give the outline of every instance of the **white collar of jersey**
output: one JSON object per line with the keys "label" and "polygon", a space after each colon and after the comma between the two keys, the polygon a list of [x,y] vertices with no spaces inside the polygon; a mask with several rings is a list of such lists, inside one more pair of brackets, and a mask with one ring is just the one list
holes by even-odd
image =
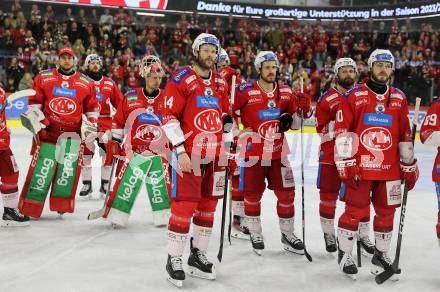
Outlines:
{"label": "white collar of jersey", "polygon": [[267,91],[260,85],[259,81],[256,81],[257,84],[260,89],[267,94],[268,97],[273,97],[274,95],[274,93],[277,88],[278,85],[275,81],[275,85],[272,91]]}

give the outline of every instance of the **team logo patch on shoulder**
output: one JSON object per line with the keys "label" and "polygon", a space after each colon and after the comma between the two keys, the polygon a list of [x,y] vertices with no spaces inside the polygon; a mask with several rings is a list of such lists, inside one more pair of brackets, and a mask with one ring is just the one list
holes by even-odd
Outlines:
{"label": "team logo patch on shoulder", "polygon": [[368,95],[368,91],[358,91],[353,94],[358,97],[361,96]]}
{"label": "team logo patch on shoulder", "polygon": [[125,94],[126,96],[130,95],[137,94],[137,90],[132,88],[133,89],[129,89]]}
{"label": "team logo patch on shoulder", "polygon": [[113,86],[113,82],[107,80],[103,82],[105,83],[103,84],[106,84],[110,86]]}
{"label": "team logo patch on shoulder", "polygon": [[259,90],[252,90],[247,93],[251,96],[254,95],[260,95],[261,93],[261,91]]}
{"label": "team logo patch on shoulder", "polygon": [[90,79],[86,76],[82,74],[81,75],[79,79],[79,80],[85,82],[83,83],[89,84],[91,81],[91,79]]}
{"label": "team logo patch on shoulder", "polygon": [[46,70],[40,71],[39,75],[44,76],[50,76],[54,75],[51,69]]}
{"label": "team logo patch on shoulder", "polygon": [[215,78],[215,82],[218,83],[223,84],[223,85],[227,83],[222,79],[220,78]]}
{"label": "team logo patch on shoulder", "polygon": [[189,68],[186,67],[180,70],[174,75],[172,79],[174,82],[179,84],[184,78],[184,77],[190,73],[190,72]]}
{"label": "team logo patch on shoulder", "polygon": [[325,98],[327,99],[325,100],[329,101],[329,102],[338,97],[338,95],[339,94],[335,93],[331,95]]}
{"label": "team logo patch on shoulder", "polygon": [[138,99],[138,96],[136,95],[130,95],[126,97],[127,99],[127,101],[133,101]]}
{"label": "team logo patch on shoulder", "polygon": [[185,80],[186,85],[187,84],[189,84],[195,80],[196,80],[196,76],[194,75],[193,75],[189,77]]}
{"label": "team logo patch on shoulder", "polygon": [[246,82],[248,83],[243,83],[238,86],[239,93],[240,92],[242,92],[246,90],[246,89],[253,88],[254,86],[254,84],[250,82]]}
{"label": "team logo patch on shoulder", "polygon": [[399,93],[392,93],[390,96],[390,98],[393,98],[402,100],[405,98]]}

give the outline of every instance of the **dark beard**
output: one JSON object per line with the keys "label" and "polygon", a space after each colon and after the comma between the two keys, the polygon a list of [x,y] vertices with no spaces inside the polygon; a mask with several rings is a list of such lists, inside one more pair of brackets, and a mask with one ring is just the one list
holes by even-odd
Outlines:
{"label": "dark beard", "polygon": [[344,88],[347,89],[351,88],[355,82],[355,80],[350,78],[346,78],[343,80],[338,80],[338,84]]}
{"label": "dark beard", "polygon": [[74,74],[75,73],[75,69],[74,71],[73,66],[70,70],[66,71],[62,68],[60,67],[56,70],[61,74],[66,76],[70,76]]}
{"label": "dark beard", "polygon": [[375,75],[371,73],[371,75],[370,79],[377,84],[387,85],[391,77],[391,76],[384,81],[383,82],[378,80]]}
{"label": "dark beard", "polygon": [[94,81],[98,81],[101,80],[102,76],[102,72],[101,71],[95,72],[89,71],[91,70],[86,70],[86,72],[87,76],[94,80]]}

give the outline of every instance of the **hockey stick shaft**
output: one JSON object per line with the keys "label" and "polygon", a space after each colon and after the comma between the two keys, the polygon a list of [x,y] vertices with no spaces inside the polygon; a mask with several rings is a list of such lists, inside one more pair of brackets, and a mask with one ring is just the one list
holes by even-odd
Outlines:
{"label": "hockey stick shaft", "polygon": [[[225,175],[224,192],[222,208],[221,229],[220,245],[217,257],[219,262],[221,262],[223,253],[224,238],[225,226],[226,215],[226,211],[228,196],[228,189],[229,169],[229,165],[227,165],[225,169]],[[235,91],[236,77],[234,74],[232,77],[231,85],[230,100],[230,105],[233,112],[233,108],[235,97]],[[230,233],[229,231],[231,223],[231,206],[229,211],[230,213],[230,220],[228,230],[229,243],[230,241]],[[229,151],[231,150],[230,148]]]}
{"label": "hockey stick shaft", "polygon": [[[302,204],[302,232],[303,238],[304,252],[305,257],[306,255],[307,260],[312,261],[312,258],[308,252],[306,248],[305,227],[305,191],[304,182],[305,184],[304,175],[304,113],[302,113],[301,116],[300,143],[301,143],[300,147],[301,155],[301,166],[302,198],[301,200]],[[300,88],[302,94],[304,91],[304,82],[303,77],[300,77]]]}
{"label": "hockey stick shaft", "polygon": [[101,209],[94,211],[90,213],[89,214],[87,218],[89,220],[94,220],[100,218],[104,214],[105,210],[110,194],[111,185],[113,180],[114,169],[116,164],[117,164],[117,158],[113,158],[112,165],[110,173],[110,176],[106,192],[106,196],[105,198],[103,207]]}
{"label": "hockey stick shaft", "polygon": [[225,178],[224,193],[222,209],[221,229],[220,242],[219,250],[218,253],[217,257],[219,262],[223,261],[222,260],[224,241],[225,224],[226,214],[227,198],[228,194],[228,181],[227,177],[229,176],[229,169],[230,168],[226,167],[225,172]]}
{"label": "hockey stick shaft", "polygon": [[[401,248],[402,241],[405,216],[406,210],[408,191],[408,185],[405,180],[404,187],[404,192],[402,197],[401,210],[399,224],[398,236],[394,261],[391,269],[386,270],[379,274],[375,277],[376,283],[381,284],[387,280],[396,273],[400,273],[399,265]],[[412,143],[414,146],[416,133],[417,132],[418,116],[419,112],[421,99],[416,97],[416,102],[415,107],[414,114],[412,122]]]}

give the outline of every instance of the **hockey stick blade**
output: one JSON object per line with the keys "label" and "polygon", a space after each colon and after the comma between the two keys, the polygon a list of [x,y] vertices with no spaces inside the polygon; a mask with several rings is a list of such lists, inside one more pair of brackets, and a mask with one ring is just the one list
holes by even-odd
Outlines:
{"label": "hockey stick blade", "polygon": [[385,270],[381,273],[375,276],[375,280],[377,284],[381,284],[388,280],[390,278],[395,274],[400,274],[401,272],[401,270],[399,269],[395,270],[394,267],[392,267],[390,268]]}
{"label": "hockey stick blade", "polygon": [[304,246],[304,252],[305,256],[309,262],[312,262],[312,258],[310,254],[308,252],[306,248]]}

